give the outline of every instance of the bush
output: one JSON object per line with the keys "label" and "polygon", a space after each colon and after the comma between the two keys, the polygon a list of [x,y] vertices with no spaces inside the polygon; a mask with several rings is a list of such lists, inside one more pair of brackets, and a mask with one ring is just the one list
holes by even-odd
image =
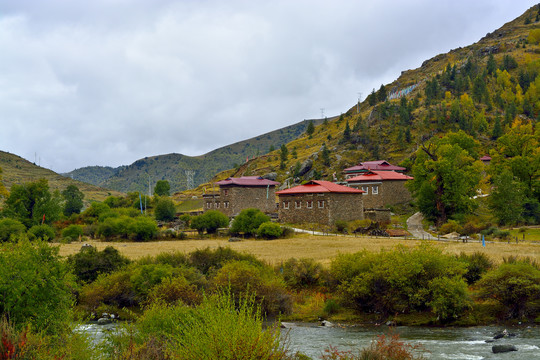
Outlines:
{"label": "bush", "polygon": [[220,269],[226,262],[241,260],[246,261],[253,264],[262,266],[262,262],[250,254],[242,254],[229,248],[218,247],[217,249],[213,250],[208,247],[208,248],[197,250],[191,253],[189,257],[189,263],[202,273],[207,275]]}
{"label": "bush", "polygon": [[283,226],[285,227],[282,227],[282,238],[290,238],[294,237],[295,233],[295,230],[292,228],[287,226]]}
{"label": "bush", "polygon": [[249,208],[241,211],[234,219],[231,225],[231,233],[236,234],[243,233],[247,235],[255,235],[259,226],[263,223],[270,221],[270,217],[264,214],[261,210],[254,208]]}
{"label": "bush", "polygon": [[477,284],[480,299],[490,299],[502,305],[505,310],[505,316],[509,318],[515,318],[534,317],[538,308],[538,300],[540,300],[540,270],[530,264],[524,262],[502,263],[498,268],[488,271]]}
{"label": "bush", "polygon": [[109,274],[102,274],[93,282],[83,287],[80,292],[79,297],[79,304],[83,310],[89,314],[95,313],[98,308],[104,304],[117,308],[123,308],[138,305],[138,300],[135,292],[132,286],[131,281],[132,270],[128,267]]}
{"label": "bush", "polygon": [[305,259],[307,258],[299,259],[291,258],[282,265],[282,272],[286,285],[298,289],[321,285],[323,272],[323,268],[321,264],[312,259]]}
{"label": "bush", "polygon": [[9,218],[0,219],[0,242],[9,241],[12,237],[16,238],[25,233],[26,229],[25,225],[19,221]]}
{"label": "bush", "polygon": [[156,237],[158,233],[157,225],[153,219],[146,217],[140,217],[134,218],[128,228],[130,238],[136,241],[148,241]]}
{"label": "bush", "polygon": [[462,261],[466,264],[466,272],[463,276],[469,285],[476,283],[482,276],[485,273],[493,267],[493,263],[491,259],[485,254],[478,251],[470,255],[468,255],[462,252],[457,258]]}
{"label": "bush", "polygon": [[226,264],[221,268],[211,280],[211,285],[218,289],[228,288],[235,297],[240,297],[250,293],[254,293],[256,301],[261,304],[261,308],[264,314],[271,315],[276,315],[282,313],[289,313],[291,309],[291,300],[285,289],[283,282],[275,274],[270,268],[262,266],[258,266],[245,261],[234,261]]}
{"label": "bush", "polygon": [[166,278],[159,284],[151,288],[148,295],[149,302],[163,302],[169,304],[182,303],[191,306],[200,304],[202,300],[202,295],[195,284],[192,284],[182,276],[180,276],[173,278]]}
{"label": "bush", "polygon": [[216,232],[218,228],[227,227],[229,223],[229,220],[227,216],[219,211],[215,210],[210,210],[198,216],[193,217],[190,224],[191,228],[196,229],[201,235],[205,231],[210,234],[212,234]]}
{"label": "bush", "polygon": [[280,225],[270,222],[265,222],[261,224],[257,230],[257,234],[261,237],[265,239],[274,239],[278,238],[282,235],[283,231]]}
{"label": "bush", "polygon": [[92,282],[96,280],[99,274],[105,274],[113,272],[130,263],[129,259],[121,255],[118,250],[111,246],[107,246],[103,251],[99,251],[94,247],[85,246],[76,254],[68,256],[68,262],[79,282]]}
{"label": "bush", "polygon": [[36,238],[46,240],[44,241],[53,240],[55,237],[55,233],[54,229],[50,226],[46,224],[41,224],[43,225],[35,225],[33,226],[28,230],[30,234],[34,235]]}
{"label": "bush", "polygon": [[427,303],[439,320],[443,322],[449,320],[458,318],[464,310],[471,308],[472,303],[467,291],[467,285],[461,276],[456,276],[452,278],[446,277],[439,277],[430,281],[428,287],[431,294],[431,298]]}
{"label": "bush", "polygon": [[181,304],[170,306],[155,304],[146,310],[144,314],[134,326],[134,328],[119,332],[108,344],[109,352],[121,358],[142,358],[143,354],[151,353],[153,356],[147,358],[160,359],[171,358],[183,360],[194,359],[251,359],[274,360],[287,359],[287,349],[281,344],[282,336],[277,326],[268,326],[263,331],[263,319],[253,297],[234,298],[227,293],[219,293],[205,299],[200,306],[193,308]]}
{"label": "bush", "polygon": [[73,224],[71,225],[70,225],[66,228],[62,230],[62,237],[64,238],[68,238],[73,239],[71,240],[77,239],[83,235],[83,230],[82,226]]}
{"label": "bush", "polygon": [[[440,250],[424,244],[414,248],[406,248],[400,245],[391,251],[383,251],[376,253],[361,252],[354,254],[341,254],[331,262],[331,271],[338,284],[338,291],[347,304],[356,308],[366,311],[376,311],[386,314],[393,314],[398,312],[422,311],[430,308],[430,304],[435,304],[434,293],[430,287],[434,279],[461,276],[465,273],[465,264],[458,260],[453,256],[443,254]],[[461,289],[456,285],[453,290],[457,292],[454,296],[460,296]]]}
{"label": "bush", "polygon": [[156,220],[161,221],[171,221],[175,219],[176,210],[173,202],[170,198],[166,197],[159,197],[155,206],[154,213]]}
{"label": "bush", "polygon": [[33,331],[55,334],[60,334],[68,328],[71,317],[71,310],[73,302],[72,291],[74,284],[65,263],[58,254],[59,249],[41,240],[31,243],[27,240],[21,240],[16,243],[6,243],[0,244],[0,295],[0,307],[2,314],[8,316],[10,321],[18,330],[30,325]]}
{"label": "bush", "polygon": [[348,228],[348,224],[346,221],[340,220],[336,220],[334,224],[337,232],[340,233],[346,233]]}
{"label": "bush", "polygon": [[463,231],[463,229],[456,220],[448,220],[448,222],[442,225],[439,229],[439,234],[446,234],[454,232],[460,233],[460,235]]}

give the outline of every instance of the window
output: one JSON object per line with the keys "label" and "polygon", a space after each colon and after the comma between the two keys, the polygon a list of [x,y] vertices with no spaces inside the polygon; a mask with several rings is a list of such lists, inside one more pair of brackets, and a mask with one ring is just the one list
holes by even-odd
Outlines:
{"label": "window", "polygon": [[215,208],[219,208],[220,207],[220,203],[218,202],[215,203]]}
{"label": "window", "polygon": [[312,200],[308,200],[307,202],[306,200],[306,205],[308,209],[314,208],[313,207],[313,202]]}
{"label": "window", "polygon": [[323,200],[318,200],[318,208],[324,208],[325,206],[325,201]]}
{"label": "window", "polygon": [[228,196],[229,192],[229,189],[224,189],[223,191],[223,195],[226,196]]}
{"label": "window", "polygon": [[212,203],[211,202],[207,202],[207,209],[211,209],[212,205]]}
{"label": "window", "polygon": [[301,208],[301,201],[297,200],[295,202],[295,208],[297,209]]}
{"label": "window", "polygon": [[365,193],[362,194],[367,195],[369,192],[369,187],[367,186],[362,186],[361,188]]}
{"label": "window", "polygon": [[378,186],[373,186],[372,189],[372,193],[373,195],[377,195],[378,193]]}
{"label": "window", "polygon": [[287,201],[283,201],[283,209],[289,209],[289,203],[291,202]]}
{"label": "window", "polygon": [[224,204],[224,208],[229,208],[229,201],[225,201]]}

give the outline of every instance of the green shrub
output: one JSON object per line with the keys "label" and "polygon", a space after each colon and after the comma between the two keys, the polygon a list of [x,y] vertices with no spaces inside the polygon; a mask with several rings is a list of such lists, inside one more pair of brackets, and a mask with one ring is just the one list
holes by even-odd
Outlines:
{"label": "green shrub", "polygon": [[43,225],[34,225],[27,231],[31,234],[35,236],[35,238],[42,239],[47,241],[52,240],[55,238],[55,233],[54,229],[50,226],[46,224],[41,224]]}
{"label": "green shrub", "polygon": [[538,300],[540,300],[540,270],[530,264],[523,262],[516,262],[514,263],[503,263],[498,268],[488,271],[477,284],[478,290],[478,294],[481,299],[490,299],[498,303],[504,307],[505,313],[505,317],[514,318],[534,317],[539,309]]}
{"label": "green shrub", "polygon": [[95,313],[98,308],[104,304],[113,306],[117,308],[131,307],[139,304],[138,299],[131,283],[132,270],[128,267],[109,274],[102,274],[93,282],[81,288],[79,295],[79,306],[88,314]]}
{"label": "green shrub", "polygon": [[18,237],[26,232],[26,226],[19,221],[9,218],[0,219],[0,242],[9,241],[13,237],[17,238]]}
{"label": "green shrub", "polygon": [[200,304],[202,300],[202,293],[195,284],[191,284],[187,279],[182,276],[180,276],[173,278],[166,278],[161,281],[161,283],[151,288],[148,295],[149,302],[163,302],[169,304],[173,304],[179,302],[191,306]]}
{"label": "green shrub", "polygon": [[270,326],[263,329],[263,317],[253,298],[234,298],[226,293],[219,293],[205,299],[200,306],[194,308],[179,304],[171,306],[156,304],[148,308],[133,328],[120,332],[108,342],[109,352],[120,358],[139,358],[150,353],[153,355],[145,358],[162,359],[171,358],[180,360],[201,359],[250,359],[273,360],[287,359],[287,350],[283,342],[278,326]]}
{"label": "green shrub", "polygon": [[312,259],[303,258],[299,259],[291,258],[282,265],[282,274],[287,286],[298,289],[322,285],[321,284],[324,270],[321,264]]}
{"label": "green shrub", "polygon": [[215,210],[209,210],[202,214],[194,217],[191,220],[190,228],[196,229],[201,235],[206,231],[207,233],[212,234],[216,232],[218,228],[227,227],[229,223],[229,220],[227,216],[219,211]]}
{"label": "green shrub", "polygon": [[133,219],[128,228],[129,234],[130,239],[137,241],[148,241],[156,237],[158,233],[157,223],[151,218],[141,216]]}
{"label": "green shrub", "polygon": [[176,211],[175,206],[173,202],[170,198],[166,197],[159,197],[155,206],[154,211],[154,215],[157,221],[171,221],[175,219]]}
{"label": "green shrub", "polygon": [[323,312],[328,315],[331,315],[336,313],[340,310],[341,306],[333,299],[329,299],[325,301],[323,308]]}
{"label": "green shrub", "polygon": [[254,208],[249,208],[241,211],[234,219],[231,225],[230,229],[231,233],[236,234],[243,233],[247,235],[255,235],[257,232],[257,230],[261,224],[270,221],[270,217],[264,214],[261,210]]}
{"label": "green shrub", "polygon": [[99,274],[105,274],[113,272],[130,263],[129,259],[121,255],[119,251],[112,246],[108,246],[102,251],[98,251],[95,247],[89,246],[85,246],[76,254],[68,256],[68,262],[79,282],[91,282],[96,280]]}
{"label": "green shrub", "polygon": [[77,239],[83,235],[83,227],[79,225],[73,224],[69,225],[69,226],[62,230],[62,237],[65,238]]}
{"label": "green shrub", "polygon": [[274,239],[278,238],[282,235],[283,231],[280,225],[270,222],[265,222],[261,224],[257,230],[257,234],[261,237],[265,239]]}
{"label": "green shrub", "polygon": [[478,251],[470,255],[468,255],[462,252],[457,258],[462,261],[466,264],[466,272],[463,276],[469,285],[476,283],[482,276],[485,273],[493,267],[493,261],[484,253]]}
{"label": "green shrub", "polygon": [[[391,251],[382,251],[378,253],[363,252],[352,254],[341,254],[332,261],[331,270],[333,276],[337,282],[337,289],[347,305],[366,311],[376,311],[386,314],[393,314],[399,312],[421,311],[430,308],[430,304],[434,301],[433,292],[430,288],[430,283],[436,278],[453,278],[457,276],[462,276],[465,272],[465,264],[453,256],[442,254],[442,250],[423,244],[414,248],[406,248],[400,245]],[[456,284],[455,291],[461,291]]]}
{"label": "green shrub", "polygon": [[270,268],[262,266],[258,266],[245,261],[234,261],[226,264],[221,268],[211,280],[211,283],[216,289],[227,288],[237,297],[243,296],[251,292],[253,292],[258,303],[260,303],[263,313],[270,315],[276,315],[282,313],[289,313],[291,309],[291,301],[290,297],[286,291],[284,283],[275,274]]}
{"label": "green shrub", "polygon": [[448,220],[448,222],[442,225],[439,229],[439,233],[442,234],[446,234],[454,232],[460,233],[460,235],[463,231],[463,229],[456,220]]}
{"label": "green shrub", "polygon": [[294,237],[295,233],[295,230],[292,228],[287,226],[283,226],[285,227],[282,227],[282,238],[290,238]]}
{"label": "green shrub", "polygon": [[174,269],[172,266],[163,264],[150,264],[148,265],[141,265],[133,267],[133,271],[130,279],[133,289],[139,297],[140,301],[144,301],[146,298],[150,290],[155,286],[160,284],[164,279],[173,277],[174,273]]}
{"label": "green shrub", "polygon": [[191,220],[191,216],[188,214],[184,214],[179,217],[179,218],[183,223],[184,228],[189,228]]}
{"label": "green shrub", "polygon": [[346,233],[348,228],[348,224],[346,221],[340,220],[336,220],[334,224],[335,227],[337,232],[340,233]]}
{"label": "green shrub", "polygon": [[83,217],[83,218],[87,219],[87,221],[91,223],[92,222],[97,221],[101,213],[105,212],[110,211],[110,207],[107,204],[98,202],[92,202],[90,206],[82,213]]}
{"label": "green shrub", "polygon": [[445,321],[458,318],[465,310],[471,308],[472,302],[467,291],[467,285],[461,276],[456,276],[452,278],[448,277],[439,277],[432,279],[429,283],[428,288],[431,293],[430,299],[427,304],[440,321],[445,322]]}
{"label": "green shrub", "polygon": [[194,251],[189,255],[189,263],[196,268],[203,274],[207,275],[220,269],[227,262],[239,260],[247,261],[256,265],[262,265],[262,262],[252,255],[250,254],[243,254],[228,248],[219,247],[213,250],[208,247],[207,248]]}
{"label": "green shrub", "polygon": [[0,244],[0,295],[0,308],[3,315],[9,316],[9,321],[19,330],[30,324],[32,329],[38,332],[42,331],[49,334],[60,334],[68,328],[71,318],[71,312],[73,301],[72,290],[74,282],[65,263],[58,254],[59,249],[41,240],[37,240],[31,243],[25,239],[15,243],[6,243]]}

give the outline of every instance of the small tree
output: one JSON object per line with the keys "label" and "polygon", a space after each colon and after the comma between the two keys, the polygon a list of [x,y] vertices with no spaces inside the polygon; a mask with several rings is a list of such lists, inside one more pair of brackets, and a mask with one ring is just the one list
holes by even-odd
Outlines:
{"label": "small tree", "polygon": [[170,185],[168,181],[166,180],[158,180],[154,189],[154,195],[161,196],[169,196],[170,194]]}
{"label": "small tree", "polygon": [[236,216],[231,226],[231,233],[244,233],[248,235],[255,235],[259,227],[262,223],[270,221],[270,217],[264,214],[261,210],[255,208],[243,209],[238,216]]}
{"label": "small tree", "polygon": [[282,162],[287,162],[288,158],[288,150],[286,145],[284,144],[282,144],[280,150],[280,158]]}
{"label": "small tree", "polygon": [[205,231],[210,234],[212,234],[216,232],[218,228],[224,227],[228,226],[229,222],[229,218],[224,214],[219,211],[215,210],[210,210],[198,216],[193,217],[191,221],[190,227],[197,230],[201,235]]}
{"label": "small tree", "polygon": [[315,131],[315,128],[313,123],[314,122],[310,120],[308,123],[306,130],[306,133],[310,139]]}
{"label": "small tree", "polygon": [[124,266],[130,262],[128,258],[122,256],[118,250],[111,246],[107,246],[103,251],[99,251],[94,247],[84,247],[77,253],[68,257],[68,262],[73,270],[74,273],[77,277],[78,281],[87,283],[95,281],[99,274],[104,274],[111,273]]}
{"label": "small tree", "polygon": [[264,222],[259,226],[257,230],[257,234],[261,237],[265,239],[274,239],[278,238],[282,235],[283,231],[283,230],[280,225],[270,222]]}
{"label": "small tree", "polygon": [[325,143],[323,143],[321,154],[322,161],[325,166],[330,166],[330,152],[327,148]]}
{"label": "small tree", "polygon": [[20,236],[26,232],[26,227],[19,221],[10,218],[0,219],[0,242],[9,241],[12,236]]}
{"label": "small tree", "polygon": [[175,206],[173,202],[170,198],[166,197],[160,197],[157,201],[154,211],[154,215],[157,221],[171,221],[175,219],[175,215],[176,211]]}
{"label": "small tree", "polygon": [[76,185],[69,185],[63,192],[62,190],[62,195],[65,201],[64,205],[63,212],[65,216],[69,216],[72,214],[79,214],[83,206],[84,193],[82,193]]}

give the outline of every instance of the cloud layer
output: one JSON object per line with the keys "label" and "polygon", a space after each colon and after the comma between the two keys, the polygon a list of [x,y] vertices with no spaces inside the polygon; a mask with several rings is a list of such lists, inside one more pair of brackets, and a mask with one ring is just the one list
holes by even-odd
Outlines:
{"label": "cloud layer", "polygon": [[466,46],[518,16],[535,3],[530,1],[431,1],[427,0],[395,1],[277,1],[157,0],[32,1],[0,2],[0,150],[12,152],[61,173],[89,165],[115,166],[129,164],[142,157],[175,152],[190,155],[200,155],[219,147],[310,118],[321,117],[321,108],[328,117],[344,112],[354,104],[360,92],[365,96],[373,89],[396,79],[402,70],[419,67],[422,61],[460,46]]}

